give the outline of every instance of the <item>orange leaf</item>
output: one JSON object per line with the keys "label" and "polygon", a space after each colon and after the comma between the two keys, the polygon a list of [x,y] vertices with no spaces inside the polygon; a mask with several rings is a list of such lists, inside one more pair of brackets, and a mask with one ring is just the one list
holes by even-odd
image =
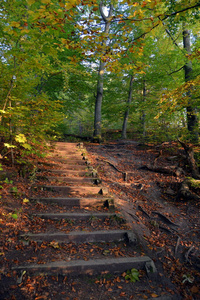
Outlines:
{"label": "orange leaf", "polygon": [[151,295],[152,298],[157,298],[159,296],[157,294],[153,293]]}
{"label": "orange leaf", "polygon": [[121,297],[126,295],[126,293],[125,292],[121,292],[120,295]]}

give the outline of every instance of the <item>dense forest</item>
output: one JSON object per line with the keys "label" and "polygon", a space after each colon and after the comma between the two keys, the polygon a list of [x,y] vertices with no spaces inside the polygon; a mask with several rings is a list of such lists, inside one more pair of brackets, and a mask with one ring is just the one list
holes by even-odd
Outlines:
{"label": "dense forest", "polygon": [[66,135],[78,135],[99,140],[108,132],[117,132],[117,137],[128,138],[139,137],[145,140],[162,141],[179,140],[198,143],[199,93],[200,68],[199,61],[199,12],[200,2],[196,0],[187,1],[165,0],[141,1],[135,2],[127,0],[114,1],[48,0],[7,0],[0,3],[0,45],[1,59],[0,64],[1,74],[0,78],[1,98],[1,121],[0,130],[2,155],[19,151],[24,154],[37,153],[38,146],[46,140],[61,138]]}

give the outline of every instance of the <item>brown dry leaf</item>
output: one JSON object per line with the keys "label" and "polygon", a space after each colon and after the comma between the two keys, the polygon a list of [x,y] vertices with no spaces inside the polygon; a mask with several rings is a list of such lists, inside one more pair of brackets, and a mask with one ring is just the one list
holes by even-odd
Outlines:
{"label": "brown dry leaf", "polygon": [[108,288],[109,293],[110,292],[114,290],[112,288]]}
{"label": "brown dry leaf", "polygon": [[118,289],[122,289],[123,287],[122,286],[118,286]]}
{"label": "brown dry leaf", "polygon": [[191,289],[191,291],[193,294],[197,294],[199,292],[199,288],[197,286],[193,286]]}
{"label": "brown dry leaf", "polygon": [[118,276],[116,279],[116,282],[121,282],[120,278]]}
{"label": "brown dry leaf", "polygon": [[143,294],[143,299],[148,299],[148,296],[144,295]]}

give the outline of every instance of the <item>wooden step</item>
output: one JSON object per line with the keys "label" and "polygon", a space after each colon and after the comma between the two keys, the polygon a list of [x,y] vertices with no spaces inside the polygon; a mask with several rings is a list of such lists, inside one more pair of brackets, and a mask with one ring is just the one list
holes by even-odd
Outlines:
{"label": "wooden step", "polygon": [[42,185],[38,185],[36,186],[32,186],[32,191],[38,191],[36,192],[45,191],[56,192],[61,193],[67,195],[72,195],[76,194],[83,195],[96,195],[100,194],[103,195],[107,195],[108,193],[108,189],[97,186],[73,186],[75,185],[69,186],[62,186]]}
{"label": "wooden step", "polygon": [[46,198],[44,197],[33,197],[29,199],[32,202],[42,202],[47,204],[50,203],[54,203],[60,205],[66,206],[70,208],[75,207],[81,208],[88,207],[96,207],[100,206],[104,207],[113,208],[114,206],[114,199],[111,197],[82,197],[55,197],[57,198],[51,197]]}
{"label": "wooden step", "polygon": [[126,230],[97,230],[95,231],[88,232],[82,231],[76,231],[68,233],[60,232],[52,233],[46,232],[48,233],[37,233],[33,234],[31,233],[23,235],[21,235],[21,239],[40,241],[38,242],[47,241],[56,241],[66,243],[74,242],[75,243],[82,243],[103,242],[114,242],[127,241],[128,243],[136,245],[137,241],[137,239],[133,232],[130,232]]}
{"label": "wooden step", "polygon": [[61,261],[50,262],[45,264],[27,264],[19,266],[15,266],[11,269],[18,271],[33,273],[44,273],[50,275],[69,275],[73,276],[84,275],[90,275],[101,274],[102,272],[107,273],[107,272],[112,273],[120,273],[125,272],[133,268],[140,269],[146,269],[150,265],[152,269],[152,273],[156,272],[155,266],[152,260],[147,256],[140,256],[138,257],[133,257],[111,258],[106,258],[89,260],[87,261],[83,260]]}
{"label": "wooden step", "polygon": [[82,166],[81,165],[85,166],[86,165],[86,161],[84,160],[82,156],[78,157],[80,158],[69,157],[68,159],[54,159],[54,162],[43,162],[39,163],[39,165],[48,166],[52,167],[53,166],[64,164],[65,165],[78,165]]}
{"label": "wooden step", "polygon": [[80,213],[75,212],[71,213],[38,213],[33,215],[36,216],[43,218],[42,219],[66,219],[72,220],[70,219],[79,220],[88,220],[94,218],[100,219],[113,218],[120,218],[122,221],[123,223],[123,218],[115,213],[110,213],[100,212],[94,213],[96,212],[86,212]]}
{"label": "wooden step", "polygon": [[97,173],[92,170],[87,169],[84,171],[75,170],[67,169],[63,170],[59,169],[47,169],[41,168],[37,171],[40,172],[51,173],[62,174],[64,175],[65,174],[69,176],[80,176],[84,177],[82,176],[91,177],[96,177],[97,175]]}
{"label": "wooden step", "polygon": [[101,181],[100,179],[96,177],[96,178],[91,177],[91,178],[74,177],[70,177],[64,176],[66,177],[60,176],[51,176],[40,175],[36,176],[37,181],[38,180],[51,181],[61,182],[65,182],[69,184],[77,183],[82,184],[90,183],[93,184],[97,184],[101,183]]}

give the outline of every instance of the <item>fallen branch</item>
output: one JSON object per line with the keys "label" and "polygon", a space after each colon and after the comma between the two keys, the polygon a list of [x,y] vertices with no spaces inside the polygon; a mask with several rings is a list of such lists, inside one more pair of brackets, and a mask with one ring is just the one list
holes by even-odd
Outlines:
{"label": "fallen branch", "polygon": [[189,262],[189,259],[188,258],[191,251],[193,250],[194,246],[192,245],[186,253],[185,256],[187,262]]}

